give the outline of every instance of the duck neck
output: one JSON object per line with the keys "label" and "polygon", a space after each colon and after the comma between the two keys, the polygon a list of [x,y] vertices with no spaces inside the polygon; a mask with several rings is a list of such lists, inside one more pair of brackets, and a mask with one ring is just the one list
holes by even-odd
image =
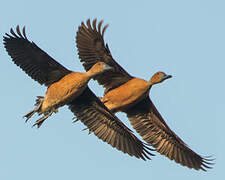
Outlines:
{"label": "duck neck", "polygon": [[98,74],[100,73],[94,71],[91,69],[87,71],[86,74],[89,79],[90,79],[97,75]]}
{"label": "duck neck", "polygon": [[150,88],[151,90],[151,88],[154,84],[151,79],[148,81],[149,90]]}

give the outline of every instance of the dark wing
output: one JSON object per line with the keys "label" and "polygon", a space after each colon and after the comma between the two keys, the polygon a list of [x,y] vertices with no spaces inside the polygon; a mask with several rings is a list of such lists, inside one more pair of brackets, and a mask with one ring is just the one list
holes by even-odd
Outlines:
{"label": "dark wing", "polygon": [[11,57],[14,63],[18,66],[24,71],[33,79],[41,84],[48,86],[57,81],[63,77],[71,72],[56,61],[52,58],[46,53],[42,50],[33,42],[31,42],[27,39],[24,26],[23,31],[21,34],[19,27],[18,25],[16,29],[17,35],[13,30],[12,28],[10,31],[10,35],[6,33],[6,36],[4,36],[4,45],[8,53]]}
{"label": "dark wing", "polygon": [[103,61],[115,69],[109,72],[109,71],[95,77],[94,79],[95,79],[102,85],[106,88],[106,92],[110,90],[123,84],[133,78],[133,77],[128,74],[113,58],[107,45],[107,43],[105,47],[104,38],[103,40],[105,31],[108,26],[106,25],[101,31],[101,28],[103,21],[99,21],[98,27],[96,27],[96,23],[97,19],[93,20],[92,26],[91,26],[90,19],[87,20],[87,26],[82,22],[81,26],[79,28],[77,33],[76,40],[78,51],[79,57],[86,71],[90,69],[97,61]]}
{"label": "dark wing", "polygon": [[149,159],[148,155],[154,155],[149,152],[150,148],[149,148],[140,141],[116,116],[109,111],[93,93],[89,88],[85,88],[87,89],[78,97],[69,104],[69,109],[74,113],[78,120],[80,120],[86,125],[90,132],[94,132],[94,133],[98,138],[114,147],[123,152],[141,159],[145,160],[146,158]]}
{"label": "dark wing", "polygon": [[207,161],[211,161],[202,157],[190,149],[166,124],[162,117],[157,110],[152,102],[149,97],[138,103],[138,104],[131,108],[126,112],[129,119],[133,127],[142,137],[146,142],[151,144],[159,153],[166,156],[170,159],[184,166],[198,170],[201,169],[205,171],[205,168],[211,168],[207,165],[213,164]]}

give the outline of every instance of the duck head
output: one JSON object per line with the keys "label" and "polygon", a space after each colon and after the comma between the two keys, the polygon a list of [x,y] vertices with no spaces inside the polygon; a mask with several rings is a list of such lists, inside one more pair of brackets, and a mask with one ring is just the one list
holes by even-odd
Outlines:
{"label": "duck head", "polygon": [[170,75],[165,74],[167,73],[162,72],[158,72],[154,74],[151,78],[149,82],[150,82],[150,85],[152,85],[160,83],[167,79],[172,78],[172,76]]}
{"label": "duck head", "polygon": [[98,61],[100,62],[98,62],[92,66],[88,72],[90,74],[92,75],[90,76],[95,76],[106,71],[111,70],[114,68],[112,67],[107,64],[103,62]]}

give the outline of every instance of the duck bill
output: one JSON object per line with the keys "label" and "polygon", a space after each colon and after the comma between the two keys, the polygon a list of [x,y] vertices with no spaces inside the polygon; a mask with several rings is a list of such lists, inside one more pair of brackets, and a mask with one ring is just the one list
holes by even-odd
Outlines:
{"label": "duck bill", "polygon": [[113,70],[114,68],[113,67],[108,65],[109,64],[104,64],[103,70],[105,71],[108,70]]}
{"label": "duck bill", "polygon": [[164,80],[171,78],[172,78],[172,75],[166,75],[164,78]]}

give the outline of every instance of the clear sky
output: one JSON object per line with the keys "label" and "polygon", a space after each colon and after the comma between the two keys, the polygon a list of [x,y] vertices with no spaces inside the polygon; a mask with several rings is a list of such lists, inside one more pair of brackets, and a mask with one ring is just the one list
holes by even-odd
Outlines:
{"label": "clear sky", "polygon": [[[105,179],[109,180],[122,179],[180,179],[184,180],[197,179],[211,180],[224,178],[224,155],[225,143],[224,139],[225,85],[224,77],[225,59],[225,1],[190,0],[186,1],[175,0],[145,1],[89,1],[85,0],[75,1],[48,1],[44,0],[32,1],[1,1],[0,15],[1,19],[0,28],[1,41],[0,46],[1,73],[0,80],[1,84],[0,93],[1,104],[0,137],[0,180],[29,180],[52,179],[56,180],[67,179]],[[88,131],[81,131],[85,126],[80,122],[72,123],[73,114],[65,107],[59,109],[59,113],[55,114],[48,118],[40,129],[32,128],[32,124],[37,119],[36,115],[30,123],[25,123],[22,116],[33,108],[36,96],[44,95],[46,88],[31,79],[13,63],[3,47],[2,36],[17,25],[26,26],[27,37],[54,58],[69,69],[76,71],[84,71],[78,57],[75,42],[76,31],[81,22],[95,17],[110,25],[105,34],[105,40],[109,45],[113,56],[130,74],[147,80],[157,71],[164,71],[174,77],[152,88],[150,95],[156,106],[170,127],[196,152],[202,155],[213,155],[216,159],[214,168],[206,172],[192,170],[175,163],[157,153],[150,161],[139,160],[122,153],[99,140],[93,135],[88,135]],[[98,96],[102,95],[103,89],[96,82],[90,82],[90,87]],[[119,113],[118,117],[130,127],[126,114]]]}

